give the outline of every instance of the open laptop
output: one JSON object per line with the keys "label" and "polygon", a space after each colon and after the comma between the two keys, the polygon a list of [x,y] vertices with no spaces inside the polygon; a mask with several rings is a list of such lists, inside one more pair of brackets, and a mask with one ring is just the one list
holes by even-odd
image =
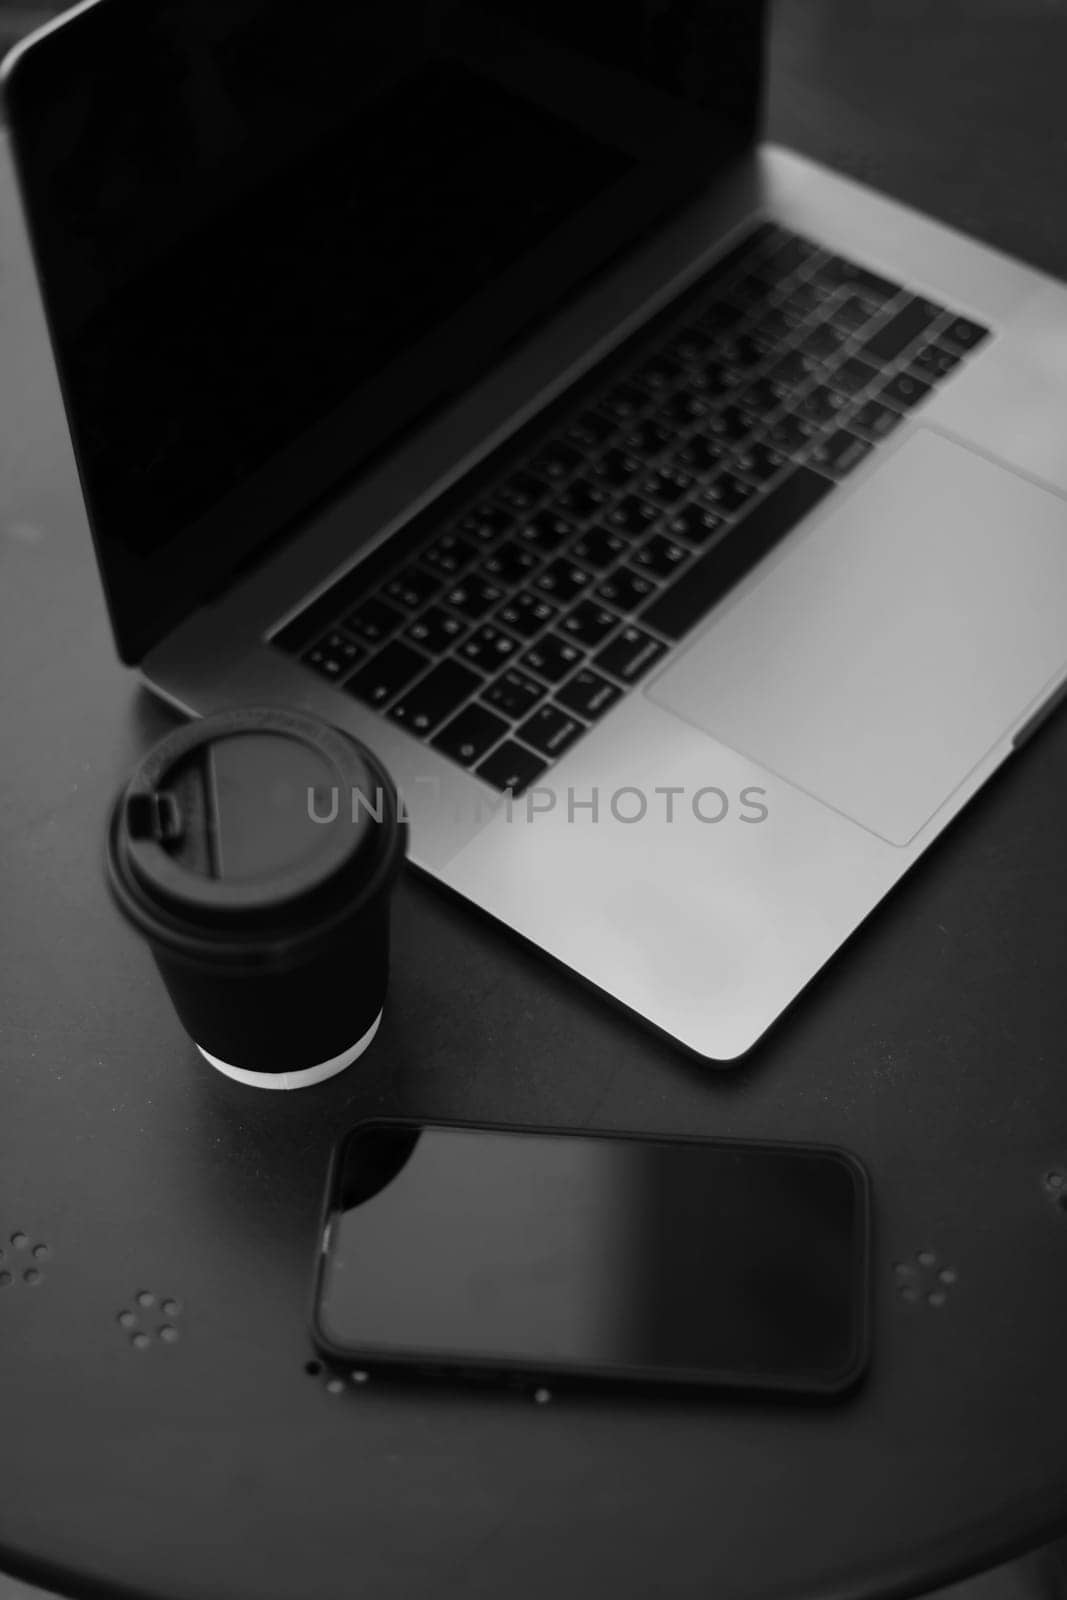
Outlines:
{"label": "open laptop", "polygon": [[763,7],[754,0],[508,0],[488,6],[425,0],[364,5],[93,0],[26,41],[4,66],[5,103],[48,320],[119,651],[169,703],[195,715],[240,701],[310,707],[375,746],[409,803],[415,863],[701,1057],[724,1063],[747,1050],[1051,706],[1067,674],[1067,289],[759,137]]}

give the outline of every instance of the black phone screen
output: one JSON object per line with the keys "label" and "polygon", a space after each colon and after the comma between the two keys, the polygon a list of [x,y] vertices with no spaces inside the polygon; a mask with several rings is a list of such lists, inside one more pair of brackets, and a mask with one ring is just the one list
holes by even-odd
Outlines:
{"label": "black phone screen", "polygon": [[395,1121],[364,1124],[348,1137],[335,1160],[316,1296],[314,1336],[326,1354],[339,1359],[427,1368],[616,1380],[692,1382],[831,1393],[854,1383],[866,1361],[868,1196],[864,1171],[851,1155],[819,1147],[492,1129]]}

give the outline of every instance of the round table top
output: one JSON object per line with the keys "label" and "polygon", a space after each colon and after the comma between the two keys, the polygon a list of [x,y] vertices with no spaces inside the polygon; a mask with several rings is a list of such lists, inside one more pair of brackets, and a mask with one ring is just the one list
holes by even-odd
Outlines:
{"label": "round table top", "polygon": [[[862,1595],[926,1588],[1050,1537],[1067,1526],[1067,1215],[1049,1175],[1067,1172],[1067,987],[1061,979],[1067,876],[1061,797],[1067,790],[1067,717],[1061,712],[990,785],[738,1070],[703,1069],[442,892],[408,873],[397,896],[392,994],[378,1043],[357,1070],[291,1097],[255,1094],[209,1070],[181,1031],[145,949],[114,913],[100,857],[107,804],[128,770],[173,719],[115,662],[3,151],[0,172],[0,697],[3,759],[0,765],[0,1269],[11,1277],[0,1294],[0,1565],[52,1588],[174,1597],[510,1597]],[[341,1132],[370,1113],[841,1143],[866,1162],[875,1191],[875,1343],[870,1379],[848,1402],[818,1407],[716,1397],[567,1396],[543,1407],[510,1393],[368,1384],[335,1393],[308,1367],[310,1288],[327,1157]],[[774,38],[771,133],[1066,277],[1061,191],[1065,126],[1058,112],[1067,9],[1038,0],[783,1]],[[154,1336],[164,1316],[180,1331],[171,1343]]]}

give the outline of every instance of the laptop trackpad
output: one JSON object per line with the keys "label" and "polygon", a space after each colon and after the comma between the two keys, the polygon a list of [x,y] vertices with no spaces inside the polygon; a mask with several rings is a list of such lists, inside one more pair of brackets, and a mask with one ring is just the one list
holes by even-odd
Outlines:
{"label": "laptop trackpad", "polygon": [[1067,501],[939,433],[922,428],[865,481],[830,498],[821,520],[790,543],[778,563],[647,689],[651,699],[896,845],[908,843],[997,741],[1016,727],[1067,660]]}

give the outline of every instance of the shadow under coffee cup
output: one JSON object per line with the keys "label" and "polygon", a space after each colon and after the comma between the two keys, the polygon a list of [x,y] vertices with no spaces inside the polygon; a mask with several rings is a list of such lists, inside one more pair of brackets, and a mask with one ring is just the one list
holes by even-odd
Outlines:
{"label": "shadow under coffee cup", "polygon": [[246,708],[210,716],[176,730],[146,757],[114,803],[107,841],[108,882],[119,907],[148,942],[179,1017],[204,1057],[227,1076],[263,1088],[292,1089],[322,1081],[353,1063],[371,1043],[380,1022],[388,980],[390,895],[406,851],[406,831],[394,785],[374,753],[315,716],[267,708]]}

